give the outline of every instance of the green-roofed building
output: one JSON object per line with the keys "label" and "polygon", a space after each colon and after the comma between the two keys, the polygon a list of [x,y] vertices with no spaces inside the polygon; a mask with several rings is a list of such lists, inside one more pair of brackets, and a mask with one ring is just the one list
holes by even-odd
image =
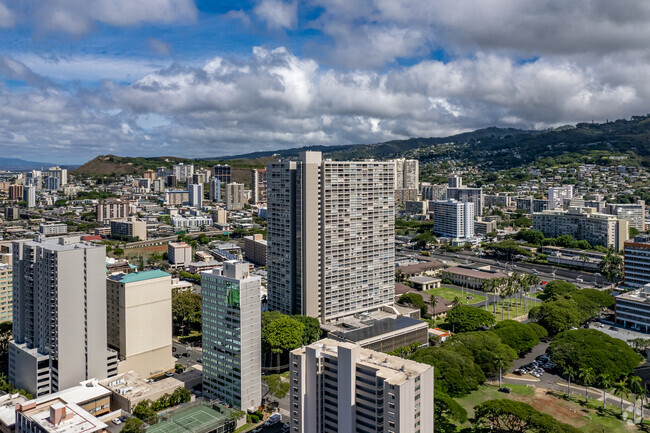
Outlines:
{"label": "green-roofed building", "polygon": [[161,270],[146,271],[112,275],[107,278],[107,318],[108,346],[118,351],[118,374],[133,371],[143,378],[147,378],[174,369],[175,362],[172,353],[171,275]]}

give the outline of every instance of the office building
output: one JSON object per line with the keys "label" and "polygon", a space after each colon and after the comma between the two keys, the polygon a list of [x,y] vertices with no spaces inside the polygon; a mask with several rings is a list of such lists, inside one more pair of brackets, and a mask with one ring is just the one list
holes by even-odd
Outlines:
{"label": "office building", "polygon": [[47,176],[46,175],[44,185],[45,183],[45,189],[50,190],[57,190],[61,187],[60,180],[58,177],[51,176]]}
{"label": "office building", "polygon": [[253,236],[244,236],[244,257],[253,263],[262,266],[266,266],[267,262],[267,241],[263,239],[263,234],[254,234]]}
{"label": "office building", "polygon": [[5,218],[8,220],[13,220],[20,219],[20,208],[16,207],[6,207],[5,210]]}
{"label": "office building", "polygon": [[192,177],[194,173],[194,164],[187,164],[179,163],[173,165],[173,173],[176,178],[178,182],[182,182],[184,183],[192,180]]}
{"label": "office building", "polygon": [[552,209],[562,208],[564,199],[569,199],[573,198],[573,185],[566,185],[559,187],[548,187],[548,195],[549,209],[554,210]]}
{"label": "office building", "polygon": [[646,231],[645,217],[646,213],[645,200],[640,200],[635,203],[629,204],[611,204],[607,206],[609,213],[616,216],[619,220],[625,220],[629,222],[629,226],[636,229],[641,232]]}
{"label": "office building", "polygon": [[466,239],[474,237],[474,203],[470,202],[461,202],[454,200],[446,200],[433,202],[434,223],[433,230],[438,235],[454,239]]}
{"label": "office building", "polygon": [[620,325],[634,329],[646,333],[650,332],[650,285],[645,285],[638,289],[622,293],[614,297],[615,301],[615,322]]}
{"label": "office building", "polygon": [[34,208],[36,205],[36,187],[32,185],[27,185],[29,186],[24,186],[24,195],[23,199],[26,203],[26,207],[29,208]]}
{"label": "office building", "polygon": [[8,196],[9,200],[14,200],[19,201],[23,200],[24,193],[23,189],[23,185],[10,185],[8,188]]}
{"label": "office building", "polygon": [[225,209],[221,208],[215,208],[212,212],[212,217],[214,222],[220,224],[227,224],[227,212]]}
{"label": "office building", "polygon": [[489,233],[497,231],[497,221],[488,221],[480,219],[474,222],[474,227],[475,235],[485,236]]}
{"label": "office building", "polygon": [[624,285],[631,287],[641,287],[650,284],[650,235],[638,235],[632,240],[625,242],[624,247]]}
{"label": "office building", "polygon": [[434,373],[432,366],[362,348],[355,344],[324,339],[315,343],[292,351],[290,355],[290,401],[292,405],[290,412],[290,432],[331,433],[369,433],[373,432],[414,433],[433,433]]}
{"label": "office building", "polygon": [[147,221],[139,220],[134,216],[130,217],[131,218],[118,220],[114,219],[110,221],[111,237],[118,239],[122,239],[130,241],[134,241],[138,240],[142,241],[147,240],[148,236],[147,229]]}
{"label": "office building", "polygon": [[210,182],[209,187],[209,197],[211,201],[216,202],[220,202],[221,200],[221,182],[218,178],[214,177]]}
{"label": "office building", "polygon": [[96,205],[96,215],[97,221],[101,223],[116,219],[124,219],[135,213],[136,205],[136,201],[121,200],[114,199],[102,201]]}
{"label": "office building", "polygon": [[102,379],[114,373],[117,358],[115,353],[107,349],[106,330],[105,246],[81,242],[79,237],[60,237],[13,243],[13,275],[14,283],[13,340],[9,344],[9,379],[16,387],[25,389],[36,397],[73,387],[81,381],[94,377]]}
{"label": "office building", "polygon": [[170,242],[168,245],[168,261],[172,268],[183,267],[191,262],[192,262],[192,247],[184,242]]}
{"label": "office building", "polygon": [[55,167],[51,167],[46,174],[48,176],[58,178],[60,186],[63,186],[67,185],[67,169],[63,169],[57,166]]}
{"label": "office building", "polygon": [[39,233],[46,235],[57,235],[66,234],[68,229],[67,224],[63,223],[41,223],[39,226]]}
{"label": "office building", "polygon": [[240,183],[228,183],[226,186],[226,190],[225,201],[227,210],[239,210],[243,208],[246,201],[244,193],[244,185]]}
{"label": "office building", "polygon": [[213,224],[213,220],[210,216],[204,215],[193,215],[187,216],[179,215],[175,215],[171,217],[171,222],[174,227],[181,228],[200,228],[211,227]]}
{"label": "office building", "polygon": [[298,162],[287,161],[268,164],[268,256],[267,261],[269,300],[269,308],[288,314],[301,314],[318,318],[324,322],[343,316],[377,308],[392,303],[394,295],[394,162],[363,161],[347,162],[323,160],[320,152],[303,152]]}
{"label": "office building", "polygon": [[446,193],[448,185],[430,185],[422,185],[421,190],[421,199],[429,201],[438,201],[443,199]]}
{"label": "office building", "polygon": [[0,322],[12,321],[13,313],[13,270],[12,265],[4,263],[0,263]]}
{"label": "office building", "polygon": [[230,165],[224,165],[218,164],[220,165],[215,165],[213,169],[214,177],[215,178],[219,179],[220,182],[224,184],[232,183],[232,170]]}
{"label": "office building", "polygon": [[449,178],[449,185],[446,191],[445,199],[449,200],[450,199],[462,202],[470,202],[474,204],[474,214],[477,216],[482,216],[483,212],[484,200],[482,188],[472,188],[464,186],[462,182],[462,178],[458,176],[453,176]]}
{"label": "office building", "polygon": [[188,193],[189,205],[196,208],[200,209],[202,208],[203,194],[203,186],[202,182],[197,184],[192,184],[188,185]]}
{"label": "office building", "polygon": [[577,240],[586,240],[592,245],[611,246],[618,250],[622,250],[625,242],[629,237],[629,225],[627,220],[619,220],[616,216],[598,213],[592,208],[572,208],[568,211],[558,210],[549,210],[532,214],[533,229],[542,232],[545,237],[556,237],[566,234],[570,235]]}
{"label": "office building", "polygon": [[133,371],[144,379],[174,369],[175,360],[172,354],[172,318],[171,295],[171,275],[160,270],[151,270],[109,276],[106,281],[107,301],[107,340],[109,347],[118,352],[119,360],[117,365],[119,374]]}
{"label": "office building", "polygon": [[258,407],[261,401],[261,316],[260,303],[261,277],[249,275],[249,263],[231,261],[223,263],[223,270],[214,270],[201,273],[201,284],[203,328],[202,338],[203,380],[203,393],[211,399],[219,399],[239,409],[244,410]]}
{"label": "office building", "polygon": [[169,175],[165,177],[165,186],[174,188],[177,187],[178,181],[177,177],[174,175]]}
{"label": "office building", "polygon": [[252,198],[253,204],[262,204],[267,202],[267,169],[253,169],[251,172]]}

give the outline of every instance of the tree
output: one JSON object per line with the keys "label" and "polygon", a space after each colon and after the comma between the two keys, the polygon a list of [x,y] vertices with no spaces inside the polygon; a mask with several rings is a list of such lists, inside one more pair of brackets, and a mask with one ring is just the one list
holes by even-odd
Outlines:
{"label": "tree", "polygon": [[279,362],[280,356],[302,345],[304,338],[305,325],[300,321],[277,312],[262,312],[262,326],[261,333],[263,350],[277,356]]}
{"label": "tree", "polygon": [[474,362],[481,368],[486,375],[494,375],[500,371],[499,363],[501,363],[501,368],[506,368],[510,366],[514,360],[518,358],[516,351],[507,345],[503,343],[495,333],[488,331],[478,331],[474,332],[468,332],[455,335],[443,343],[443,347],[450,347],[457,351],[470,354],[473,358]]}
{"label": "tree", "polygon": [[478,330],[484,327],[488,327],[494,324],[495,320],[494,315],[479,308],[465,305],[458,305],[449,310],[446,317],[447,324],[456,332],[465,332]]}
{"label": "tree", "polygon": [[635,375],[628,376],[630,390],[634,393],[633,414],[633,423],[636,423],[636,406],[637,394],[643,389],[641,385],[642,380],[639,376]]}
{"label": "tree", "polygon": [[576,377],[575,376],[575,370],[570,366],[566,366],[562,369],[563,375],[567,377],[568,387],[567,392],[568,390],[568,395],[570,398],[571,392],[571,380]]}
{"label": "tree", "polygon": [[8,351],[8,344],[12,337],[12,322],[10,321],[0,322],[0,354],[6,354]]}
{"label": "tree", "polygon": [[603,409],[607,408],[606,407],[606,393],[607,389],[611,387],[613,384],[613,382],[610,375],[606,373],[601,373],[598,377],[598,382],[601,387],[603,390]]}
{"label": "tree", "polygon": [[470,353],[461,353],[449,347],[429,347],[417,350],[409,359],[426,364],[434,366],[434,384],[451,397],[461,397],[468,394],[472,391],[477,390],[479,386],[484,383],[486,379],[484,374],[480,367],[475,363]]}
{"label": "tree", "polygon": [[430,244],[434,244],[437,243],[437,239],[435,238],[431,232],[427,231],[425,232],[420,234],[414,237],[413,237],[411,241],[417,243],[418,247],[423,249],[428,247]]}
{"label": "tree", "polygon": [[269,394],[280,400],[284,398],[289,390],[290,386],[288,381],[284,381],[280,374],[274,374],[272,375],[263,376],[262,379],[266,384],[268,388],[267,391],[263,397]]}
{"label": "tree", "polygon": [[600,265],[600,272],[610,283],[614,283],[618,281],[623,274],[623,259],[620,254],[610,249],[605,256],[602,261]]}
{"label": "tree", "polygon": [[133,415],[143,421],[146,421],[156,416],[156,412],[153,408],[153,404],[150,400],[146,399],[139,402],[135,407],[133,411]]}
{"label": "tree", "polygon": [[582,367],[579,371],[579,377],[585,386],[585,401],[588,402],[588,389],[589,385],[593,382],[594,377],[593,372],[593,368],[591,367]]}
{"label": "tree", "polygon": [[499,336],[502,342],[515,350],[520,356],[529,351],[539,343],[539,338],[535,331],[532,328],[525,324],[511,320],[505,320],[495,325],[492,331]]}
{"label": "tree", "polygon": [[457,427],[456,423],[461,424],[467,422],[467,411],[458,403],[452,398],[434,385],[435,390],[434,391],[435,396],[434,403],[434,433],[454,433],[457,431]]}
{"label": "tree", "polygon": [[403,305],[407,305],[411,306],[415,308],[419,308],[420,310],[421,317],[427,316],[428,309],[428,305],[424,301],[422,295],[418,293],[406,293],[401,295],[397,302],[398,304]]}
{"label": "tree", "polygon": [[621,414],[623,414],[623,399],[629,395],[630,391],[628,387],[628,381],[627,377],[626,377],[615,383],[615,387],[614,394],[620,397],[620,404]]}
{"label": "tree", "polygon": [[489,431],[496,433],[522,433],[526,432],[535,433],[576,433],[580,431],[569,425],[561,423],[549,415],[541,413],[526,403],[505,399],[499,399],[495,400],[489,400],[475,406],[472,422],[475,426],[485,424],[489,425]]}
{"label": "tree", "polygon": [[303,340],[302,345],[308,345],[320,339],[322,333],[318,319],[312,317],[300,315],[292,316],[292,318],[300,322],[304,325]]}
{"label": "tree", "polygon": [[175,328],[180,329],[180,335],[186,335],[186,329],[200,329],[202,318],[202,303],[201,296],[188,290],[172,294],[172,316]]}
{"label": "tree", "polygon": [[134,416],[135,417],[129,417],[126,421],[120,432],[123,433],[141,433],[145,431],[143,421],[138,418]]}

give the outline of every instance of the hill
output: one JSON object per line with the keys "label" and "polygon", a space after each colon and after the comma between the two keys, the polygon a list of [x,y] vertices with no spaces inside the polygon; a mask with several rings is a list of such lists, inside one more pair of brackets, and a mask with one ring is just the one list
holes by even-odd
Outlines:
{"label": "hill", "polygon": [[28,161],[16,158],[0,158],[0,169],[7,170],[37,170],[46,169],[57,164],[42,162]]}

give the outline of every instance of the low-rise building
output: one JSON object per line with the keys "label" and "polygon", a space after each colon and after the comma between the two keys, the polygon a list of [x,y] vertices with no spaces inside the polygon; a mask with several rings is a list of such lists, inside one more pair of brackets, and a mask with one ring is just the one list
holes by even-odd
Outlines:
{"label": "low-rise building", "polygon": [[263,239],[263,234],[254,234],[253,236],[244,236],[244,257],[254,263],[260,266],[266,266],[267,262],[267,241]]}
{"label": "low-rise building", "polygon": [[111,237],[119,239],[124,239],[128,240],[141,241],[147,240],[147,225],[146,221],[138,220],[135,216],[128,219],[118,220],[110,220]]}
{"label": "low-rise building", "polygon": [[506,278],[509,276],[499,271],[492,271],[489,266],[481,268],[475,268],[464,266],[454,266],[441,271],[441,278],[451,280],[453,284],[474,289],[482,289],[485,281],[497,278]]}
{"label": "low-rise building", "polygon": [[144,379],[133,372],[127,372],[98,382],[110,391],[110,401],[112,410],[121,409],[127,412],[132,413],[136,405],[143,400],[147,400],[154,401],[166,394],[171,395],[176,389],[184,386],[183,382],[173,377],[167,377],[163,379],[154,381]]}
{"label": "low-rise building", "polygon": [[497,231],[497,221],[487,221],[480,218],[476,221],[474,223],[475,235],[485,236],[489,233]]}
{"label": "low-rise building", "polygon": [[620,294],[615,297],[615,322],[625,327],[629,327],[647,333],[650,331],[650,284],[638,289]]}
{"label": "low-rise building", "polygon": [[546,258],[549,263],[556,264],[583,269],[593,271],[599,271],[601,263],[606,254],[600,252],[567,248],[551,246],[543,246],[542,253],[546,255]]}
{"label": "low-rise building", "polygon": [[192,247],[184,242],[170,242],[168,245],[168,261],[172,268],[183,267],[192,262]]}
{"label": "low-rise building", "polygon": [[650,283],[650,235],[639,235],[632,240],[625,243],[624,248],[624,282],[625,286],[634,287],[642,287]]}
{"label": "low-rise building", "polygon": [[39,225],[39,233],[46,235],[55,235],[66,234],[68,229],[67,224],[63,223],[43,223]]}
{"label": "low-rise building", "polygon": [[213,225],[213,221],[212,217],[205,215],[198,215],[188,216],[176,215],[171,218],[172,225],[177,228],[195,228],[210,227]]}

